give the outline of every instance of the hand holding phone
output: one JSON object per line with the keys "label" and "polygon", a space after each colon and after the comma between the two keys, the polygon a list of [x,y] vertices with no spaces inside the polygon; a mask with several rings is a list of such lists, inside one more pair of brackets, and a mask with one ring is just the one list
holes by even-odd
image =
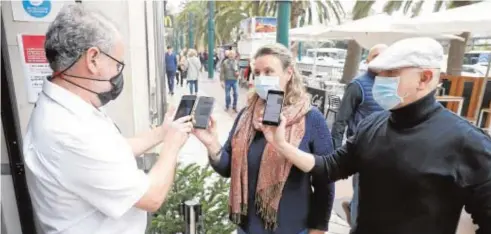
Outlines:
{"label": "hand holding phone", "polygon": [[212,113],[214,106],[214,101],[215,101],[213,97],[205,97],[203,96],[198,99],[196,107],[194,111],[193,119],[194,127],[197,128],[202,129],[206,129],[210,120],[210,117]]}
{"label": "hand holding phone", "polygon": [[185,116],[188,116],[192,114],[196,102],[197,96],[195,95],[184,95],[181,99],[180,103],[177,110],[174,120],[176,120]]}
{"label": "hand holding phone", "polygon": [[280,117],[283,105],[284,97],[284,93],[283,91],[275,90],[269,90],[267,96],[266,103],[264,111],[262,123],[265,125],[269,125],[278,126],[280,122]]}

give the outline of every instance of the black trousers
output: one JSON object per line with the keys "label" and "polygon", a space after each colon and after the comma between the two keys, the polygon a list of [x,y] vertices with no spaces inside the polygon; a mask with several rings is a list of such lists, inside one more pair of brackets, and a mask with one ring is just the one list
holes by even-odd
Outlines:
{"label": "black trousers", "polygon": [[179,71],[176,75],[176,85],[181,85],[179,86],[183,87],[183,81],[184,77],[183,72],[180,68],[178,68]]}

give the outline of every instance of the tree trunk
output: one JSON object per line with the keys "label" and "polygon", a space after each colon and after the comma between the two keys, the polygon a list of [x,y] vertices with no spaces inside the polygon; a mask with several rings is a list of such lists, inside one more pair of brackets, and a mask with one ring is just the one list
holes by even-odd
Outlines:
{"label": "tree trunk", "polygon": [[340,82],[346,84],[348,84],[358,73],[359,63],[361,58],[361,54],[362,50],[360,45],[354,40],[350,40],[348,43],[347,52],[347,54],[343,70],[343,74],[342,78]]}
{"label": "tree trunk", "polygon": [[295,28],[299,19],[300,16],[304,13],[304,9],[302,9],[302,2],[300,1],[293,1],[292,4],[291,11],[290,28]]}
{"label": "tree trunk", "polygon": [[465,32],[459,35],[459,36],[465,39],[464,40],[464,41],[455,40],[451,40],[450,45],[447,64],[447,74],[452,75],[458,76],[461,75],[462,67],[463,63],[463,59],[466,49],[467,40],[468,40],[470,36],[470,32]]}
{"label": "tree trunk", "polygon": [[252,11],[253,17],[260,16],[259,14],[260,6],[261,1],[253,1],[253,7]]}

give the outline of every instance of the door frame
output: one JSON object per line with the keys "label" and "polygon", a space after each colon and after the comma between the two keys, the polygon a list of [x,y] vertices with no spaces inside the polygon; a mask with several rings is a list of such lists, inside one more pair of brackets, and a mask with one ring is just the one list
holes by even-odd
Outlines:
{"label": "door frame", "polygon": [[15,90],[13,86],[13,80],[8,51],[8,47],[5,32],[4,22],[2,16],[1,25],[1,97],[2,101],[1,110],[1,116],[4,134],[9,161],[9,166],[11,177],[13,181],[14,191],[18,210],[22,233],[27,234],[37,234],[36,228],[31,200],[28,191],[24,163],[22,152],[22,138],[18,116],[17,103],[15,94]]}

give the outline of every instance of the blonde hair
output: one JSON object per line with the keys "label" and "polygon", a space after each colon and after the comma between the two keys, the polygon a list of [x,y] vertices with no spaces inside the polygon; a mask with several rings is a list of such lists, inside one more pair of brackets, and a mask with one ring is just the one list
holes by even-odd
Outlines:
{"label": "blonde hair", "polygon": [[194,49],[189,49],[187,53],[187,57],[196,57],[197,55],[197,51]]}
{"label": "blonde hair", "polygon": [[[286,85],[285,92],[285,104],[290,105],[294,104],[302,100],[306,97],[308,97],[303,81],[303,77],[300,73],[296,65],[295,61],[291,52],[288,48],[281,44],[277,43],[274,44],[266,45],[258,49],[258,50],[254,56],[254,60],[257,60],[257,58],[267,55],[271,55],[279,59],[281,62],[284,70],[291,67],[293,72],[292,77]],[[249,101],[254,100],[258,95],[255,93],[251,95]]]}

